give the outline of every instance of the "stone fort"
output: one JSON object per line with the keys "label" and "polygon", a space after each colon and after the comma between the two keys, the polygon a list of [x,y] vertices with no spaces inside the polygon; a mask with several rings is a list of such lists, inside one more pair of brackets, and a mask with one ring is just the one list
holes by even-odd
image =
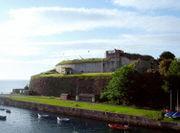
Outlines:
{"label": "stone fort", "polygon": [[58,73],[65,74],[70,74],[89,73],[93,73],[108,72],[112,72],[125,65],[131,64],[131,63],[136,61],[136,66],[135,64],[136,69],[142,72],[150,68],[154,68],[156,63],[154,58],[151,56],[147,55],[133,54],[125,53],[124,51],[115,49],[113,50],[106,51],[106,57],[104,58],[83,59],[74,59],[76,60],[63,61],[57,64],[56,66],[56,70]]}

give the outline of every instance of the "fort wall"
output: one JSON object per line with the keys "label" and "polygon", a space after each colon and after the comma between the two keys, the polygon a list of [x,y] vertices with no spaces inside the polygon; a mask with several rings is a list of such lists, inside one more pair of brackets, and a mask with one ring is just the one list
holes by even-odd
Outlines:
{"label": "fort wall", "polygon": [[[125,53],[123,51],[114,49],[116,50],[108,51],[106,51],[106,58],[98,61],[93,61],[93,60],[90,62],[83,62],[83,59],[78,62],[73,62],[73,60],[67,63],[63,64],[59,63],[61,64],[56,65],[56,71],[59,73],[67,74],[70,73],[76,74],[81,73],[93,73],[108,72],[112,72],[125,65],[131,64],[131,63],[135,61],[140,60],[147,62],[146,64],[151,64],[151,63],[154,59],[153,57],[146,55],[133,54]],[[71,72],[66,72],[66,71],[70,71]],[[64,73],[64,69],[66,69],[65,71]]]}
{"label": "fort wall", "polygon": [[112,57],[114,58],[110,58],[105,61],[101,60],[103,61],[97,62],[82,63],[66,64],[58,65],[56,66],[56,70],[58,73],[62,73],[62,69],[65,68],[71,68],[73,71],[73,73],[91,73],[108,72],[112,72],[116,70],[122,66],[127,65],[137,60],[130,59],[126,57]]}
{"label": "fort wall", "polygon": [[91,62],[89,63],[81,63],[69,64],[65,64],[56,66],[56,71],[60,73],[62,72],[62,68],[72,68],[74,74],[75,73],[92,73],[103,72],[103,70],[102,66],[103,62]]}
{"label": "fort wall", "polygon": [[105,77],[105,76],[103,77],[92,77],[80,78],[76,77],[70,78],[58,78],[54,77],[46,78],[48,77],[36,78],[31,78],[29,87],[30,91],[34,93],[34,94],[50,96],[60,96],[60,94],[65,93],[66,93],[70,94],[74,99],[77,93],[84,93],[93,94],[98,96],[104,90],[105,90],[107,85],[111,78],[110,76]]}

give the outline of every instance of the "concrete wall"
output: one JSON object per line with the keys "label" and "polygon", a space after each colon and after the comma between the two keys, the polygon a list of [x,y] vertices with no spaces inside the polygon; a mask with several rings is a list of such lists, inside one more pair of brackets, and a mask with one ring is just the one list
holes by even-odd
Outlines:
{"label": "concrete wall", "polygon": [[56,66],[56,71],[60,73],[61,73],[61,68],[65,67],[70,68],[72,68],[74,74],[75,73],[92,73],[103,72],[102,66],[102,62],[93,62],[89,63],[82,63],[68,64],[60,65]]}
{"label": "concrete wall", "polygon": [[74,116],[87,118],[101,120],[106,121],[119,123],[124,124],[129,124],[129,126],[137,126],[149,128],[155,128],[168,129],[180,131],[180,123],[171,122],[159,121],[144,117],[124,114],[115,113],[98,111],[82,109],[67,107],[56,106],[50,105],[42,104],[27,102],[12,100],[4,97],[0,97],[0,103],[4,105],[12,106],[29,109],[41,111],[54,113],[59,114],[69,115]]}
{"label": "concrete wall", "polygon": [[59,73],[61,73],[61,69],[65,67],[68,68],[72,68],[74,74],[75,73],[89,73],[106,72],[112,72],[116,70],[122,66],[127,65],[135,61],[135,60],[130,59],[126,57],[111,57],[113,58],[109,58],[107,61],[99,62],[82,63],[67,64],[61,65],[56,66],[56,71]]}

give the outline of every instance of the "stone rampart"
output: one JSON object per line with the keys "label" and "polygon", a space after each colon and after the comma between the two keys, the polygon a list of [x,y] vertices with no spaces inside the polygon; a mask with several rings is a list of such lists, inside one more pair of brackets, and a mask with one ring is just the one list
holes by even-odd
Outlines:
{"label": "stone rampart", "polygon": [[30,91],[31,92],[32,92],[39,95],[54,96],[60,96],[61,93],[67,93],[71,95],[71,96],[75,98],[77,92],[78,93],[87,93],[91,94],[100,95],[101,92],[106,89],[106,87],[111,78],[112,77],[88,77],[80,78],[76,77],[72,78],[57,78],[53,77],[45,78],[47,77],[44,77],[40,78],[31,78],[29,87]]}

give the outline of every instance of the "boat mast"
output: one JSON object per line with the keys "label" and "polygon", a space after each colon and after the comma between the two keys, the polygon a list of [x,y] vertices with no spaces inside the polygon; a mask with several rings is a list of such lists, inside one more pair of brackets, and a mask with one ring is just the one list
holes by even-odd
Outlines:
{"label": "boat mast", "polygon": [[170,90],[170,110],[172,110],[172,90]]}
{"label": "boat mast", "polygon": [[177,90],[177,113],[179,110],[179,108],[178,103],[179,105],[178,100],[178,88]]}

